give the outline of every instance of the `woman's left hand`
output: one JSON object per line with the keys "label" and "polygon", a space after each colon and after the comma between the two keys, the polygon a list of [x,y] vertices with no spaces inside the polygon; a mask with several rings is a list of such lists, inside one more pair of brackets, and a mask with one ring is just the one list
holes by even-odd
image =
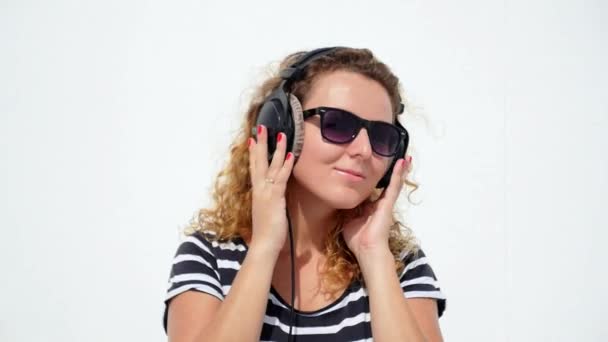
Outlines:
{"label": "woman's left hand", "polygon": [[343,229],[342,234],[348,247],[359,261],[362,254],[388,250],[388,243],[390,228],[394,223],[393,218],[393,208],[402,188],[403,182],[407,174],[411,168],[411,156],[409,163],[404,159],[399,160],[395,164],[388,187],[384,189],[380,197],[375,201],[364,205],[362,215],[345,222]]}

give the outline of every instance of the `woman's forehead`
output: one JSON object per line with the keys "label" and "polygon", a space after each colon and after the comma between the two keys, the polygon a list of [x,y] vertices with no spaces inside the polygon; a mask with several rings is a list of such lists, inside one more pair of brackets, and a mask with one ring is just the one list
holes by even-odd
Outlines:
{"label": "woman's forehead", "polygon": [[339,108],[350,111],[366,119],[391,122],[393,117],[391,101],[388,93],[380,83],[365,76],[354,72],[346,71],[336,71],[320,75],[313,80],[310,90],[303,105],[305,109],[323,106]]}

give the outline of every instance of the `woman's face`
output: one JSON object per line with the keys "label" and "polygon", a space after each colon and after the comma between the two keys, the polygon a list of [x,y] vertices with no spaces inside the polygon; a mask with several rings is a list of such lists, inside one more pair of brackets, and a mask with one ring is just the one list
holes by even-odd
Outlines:
{"label": "woman's face", "polygon": [[[367,130],[362,128],[354,140],[345,144],[336,144],[323,139],[320,128],[320,117],[316,115],[307,119],[304,124],[304,138],[303,149],[294,167],[292,176],[299,186],[308,191],[320,200],[337,209],[348,209],[353,208],[369,197],[378,182],[388,168],[391,158],[381,156],[372,151]],[[392,123],[392,111],[390,97],[381,84],[360,74],[348,71],[336,71],[320,75],[314,80],[310,91],[302,105],[304,110],[322,106],[344,109],[364,119]],[[362,174],[362,177],[355,177],[341,170],[349,170]]]}

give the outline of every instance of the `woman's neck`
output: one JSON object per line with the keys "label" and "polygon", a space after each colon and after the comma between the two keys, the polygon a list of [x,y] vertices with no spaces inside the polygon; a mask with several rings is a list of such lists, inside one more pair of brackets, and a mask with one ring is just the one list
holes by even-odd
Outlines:
{"label": "woman's neck", "polygon": [[[286,201],[293,232],[295,251],[297,255],[307,254],[318,255],[323,254],[328,231],[332,229],[336,223],[336,209],[330,207],[313,194],[301,187],[298,183],[291,179],[288,185],[289,190],[286,196]],[[289,240],[287,240],[286,245],[283,251],[289,253]]]}

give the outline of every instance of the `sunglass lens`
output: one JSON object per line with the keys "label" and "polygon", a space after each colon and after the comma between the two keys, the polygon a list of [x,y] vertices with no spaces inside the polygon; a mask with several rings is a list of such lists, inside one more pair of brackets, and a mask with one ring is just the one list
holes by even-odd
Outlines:
{"label": "sunglass lens", "polygon": [[344,143],[353,139],[353,136],[357,129],[358,123],[355,117],[348,113],[339,110],[329,109],[324,115],[322,130],[322,133],[325,139],[337,143]]}
{"label": "sunglass lens", "polygon": [[375,123],[372,127],[370,134],[370,138],[372,147],[375,152],[381,155],[386,156],[392,156],[396,152],[399,142],[400,134],[396,128],[389,124],[379,123]]}

